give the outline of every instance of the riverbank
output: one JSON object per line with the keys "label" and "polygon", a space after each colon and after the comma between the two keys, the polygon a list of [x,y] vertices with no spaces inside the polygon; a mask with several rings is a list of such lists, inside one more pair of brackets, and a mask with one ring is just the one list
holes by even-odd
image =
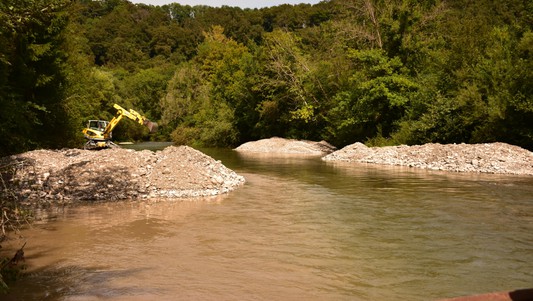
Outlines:
{"label": "riverbank", "polygon": [[409,146],[405,145],[382,147],[368,147],[361,143],[354,143],[343,148],[322,158],[326,161],[339,161],[404,166],[443,171],[460,172],[469,172],[502,174],[525,175],[529,176],[533,175],[533,153],[520,147],[503,143],[463,144],[443,144],[433,143]]}
{"label": "riverbank", "polygon": [[[192,148],[185,146],[170,146],[161,151],[137,151],[119,148],[96,151],[76,149],[52,150],[37,150],[7,157],[0,158],[0,169],[4,187],[0,193],[0,197],[7,199],[12,198],[25,202],[41,204],[52,203],[68,203],[78,200],[104,200],[109,201],[125,199],[200,197],[217,195],[231,191],[244,183],[245,179],[226,167],[220,162]],[[288,154],[306,156],[319,156],[326,161],[336,161],[394,165],[444,171],[524,175],[533,176],[533,153],[519,147],[503,143],[467,144],[431,144],[408,146],[368,147],[361,143],[355,143],[338,150],[326,142],[286,139],[274,137],[244,144],[234,150],[244,153]]]}
{"label": "riverbank", "polygon": [[94,151],[75,149],[53,150],[37,150],[2,158],[0,159],[1,175],[6,187],[2,191],[0,197],[7,198],[15,198],[22,202],[38,202],[39,204],[54,203],[64,204],[79,200],[97,201],[101,200],[110,201],[124,199],[165,198],[177,198],[211,196],[226,193],[243,184],[245,179],[226,167],[220,162],[192,148],[185,146],[170,146],[161,151],[154,152],[149,150],[137,151],[119,148]]}

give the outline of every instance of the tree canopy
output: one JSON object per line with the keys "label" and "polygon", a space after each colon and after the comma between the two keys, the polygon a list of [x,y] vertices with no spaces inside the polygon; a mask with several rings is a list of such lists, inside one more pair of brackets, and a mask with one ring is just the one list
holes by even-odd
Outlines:
{"label": "tree canopy", "polygon": [[[359,141],[375,145],[391,144],[507,142],[533,150],[533,62],[533,2],[518,0],[434,0],[422,1],[400,0],[327,0],[317,4],[283,5],[259,9],[181,5],[177,3],[161,6],[134,4],[125,0],[6,0],[0,7],[0,156],[36,148],[54,148],[83,145],[81,130],[88,119],[111,119],[114,102],[135,109],[161,125],[161,132],[149,139],[172,140],[180,144],[228,147],[252,140],[275,136],[329,141],[339,147]],[[113,137],[118,140],[148,140],[147,132],[132,123],[122,122]]]}

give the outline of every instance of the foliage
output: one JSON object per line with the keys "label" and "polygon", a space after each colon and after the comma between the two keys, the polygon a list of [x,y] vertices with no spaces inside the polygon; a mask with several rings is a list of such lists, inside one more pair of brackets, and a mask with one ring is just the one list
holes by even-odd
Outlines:
{"label": "foliage", "polygon": [[[250,140],[274,136],[326,140],[341,146],[361,140],[376,144],[442,142],[478,142],[503,141],[533,149],[533,131],[528,123],[533,113],[531,60],[533,5],[526,1],[478,1],[332,0],[313,5],[283,5],[260,9],[181,5],[177,3],[161,6],[133,4],[125,0],[53,0],[3,1],[0,5],[0,87],[0,138],[2,155],[40,147],[62,147],[83,144],[80,131],[87,119],[110,119],[113,115],[112,103],[130,106],[162,125],[156,139],[172,139],[178,143],[212,146],[232,146]],[[117,127],[116,139],[148,139],[147,133],[135,125],[126,122]]]}
{"label": "foliage", "polygon": [[5,1],[0,4],[0,38],[2,45],[0,52],[0,135],[0,155],[40,147],[63,145],[63,141],[68,141],[70,137],[65,124],[69,117],[61,105],[64,98],[64,68],[62,59],[66,54],[60,49],[64,39],[62,33],[67,21],[63,8],[65,4],[64,0],[46,1]]}
{"label": "foliage", "polygon": [[368,138],[379,136],[389,137],[395,130],[397,122],[403,118],[410,105],[411,100],[419,87],[408,75],[399,58],[389,58],[383,50],[377,49],[371,50],[352,50],[350,56],[354,61],[357,69],[350,78],[351,86],[346,90],[339,91],[336,97],[336,106],[331,109],[331,118],[338,143],[343,144],[350,143],[350,139],[364,140]]}

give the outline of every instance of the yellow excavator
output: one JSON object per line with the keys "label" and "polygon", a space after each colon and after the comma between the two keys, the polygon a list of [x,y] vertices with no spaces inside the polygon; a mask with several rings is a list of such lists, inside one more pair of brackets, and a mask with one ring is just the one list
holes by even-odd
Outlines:
{"label": "yellow excavator", "polygon": [[157,131],[157,123],[152,122],[133,109],[127,110],[117,104],[114,104],[114,108],[118,111],[111,121],[99,120],[89,120],[86,128],[82,131],[87,141],[83,149],[102,149],[106,148],[117,147],[117,145],[111,141],[112,137],[112,132],[113,130],[123,117],[127,117],[142,125],[147,126],[152,134]]}

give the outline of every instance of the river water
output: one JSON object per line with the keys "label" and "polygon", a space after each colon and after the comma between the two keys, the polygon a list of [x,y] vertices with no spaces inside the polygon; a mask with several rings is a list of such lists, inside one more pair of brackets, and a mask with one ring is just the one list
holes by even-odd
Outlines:
{"label": "river water", "polygon": [[22,232],[23,239],[10,241],[7,246],[15,249],[27,241],[25,249],[28,276],[13,284],[8,296],[0,296],[1,300],[432,300],[463,295],[533,287],[533,177],[446,173],[398,167],[324,162],[317,158],[301,158],[289,156],[240,155],[232,150],[206,149],[207,153],[246,178],[246,184],[235,191],[215,198],[187,200],[159,200],[95,204],[59,209],[45,213],[47,218]]}

